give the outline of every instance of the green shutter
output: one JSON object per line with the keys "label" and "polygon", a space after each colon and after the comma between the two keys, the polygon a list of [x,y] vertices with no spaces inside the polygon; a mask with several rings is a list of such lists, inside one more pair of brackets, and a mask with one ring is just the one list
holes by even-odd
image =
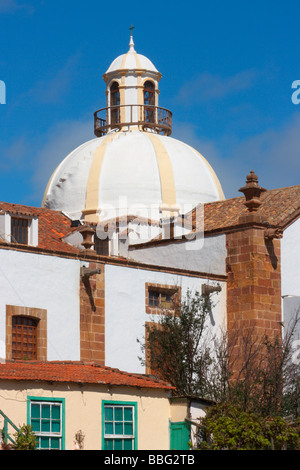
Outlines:
{"label": "green shutter", "polygon": [[170,449],[173,450],[189,450],[189,446],[188,443],[190,440],[190,425],[186,422],[180,422],[172,423],[171,421],[170,426]]}

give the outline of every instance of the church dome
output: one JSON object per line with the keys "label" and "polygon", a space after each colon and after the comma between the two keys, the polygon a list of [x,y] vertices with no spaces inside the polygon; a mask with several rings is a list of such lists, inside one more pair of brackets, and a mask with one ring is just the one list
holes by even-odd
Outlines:
{"label": "church dome", "polygon": [[117,57],[111,64],[106,72],[106,75],[120,71],[125,70],[129,70],[133,71],[138,70],[145,70],[149,72],[153,72],[155,74],[159,73],[157,69],[149,59],[143,55],[136,52],[134,48],[134,43],[131,35],[129,46],[129,50],[128,52]]}
{"label": "church dome", "polygon": [[138,215],[158,220],[165,215],[174,215],[187,212],[198,204],[219,200],[224,198],[221,186],[212,168],[203,156],[190,146],[171,137],[158,135],[154,133],[135,130],[126,132],[112,132],[102,137],[91,140],[77,148],[67,156],[52,175],[45,193],[43,205],[49,208],[66,212],[74,219],[80,219],[84,216],[91,222],[96,222],[122,215]]}
{"label": "church dome", "polygon": [[150,60],[135,52],[133,39],[131,34],[128,53],[114,60],[103,78],[106,83],[106,107],[94,112],[94,133],[98,137],[83,144],[69,154],[58,167],[51,177],[44,195],[43,206],[52,209],[66,212],[72,219],[82,219],[86,222],[93,223],[124,215],[139,216],[155,220],[176,216],[188,212],[198,204],[216,201],[224,198],[221,186],[212,168],[202,155],[190,146],[171,137],[172,125],[172,112],[159,106],[159,91],[158,86],[161,76]]}

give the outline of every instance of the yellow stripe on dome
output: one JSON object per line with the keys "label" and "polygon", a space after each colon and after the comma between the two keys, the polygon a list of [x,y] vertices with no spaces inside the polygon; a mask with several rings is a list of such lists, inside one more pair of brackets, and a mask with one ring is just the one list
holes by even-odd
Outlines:
{"label": "yellow stripe on dome", "polygon": [[153,134],[149,133],[147,135],[151,141],[153,145],[156,154],[159,171],[161,186],[162,207],[164,211],[171,212],[173,211],[176,212],[176,191],[173,170],[170,158],[168,153],[165,147],[159,138]]}
{"label": "yellow stripe on dome", "polygon": [[136,60],[137,67],[138,69],[142,69],[142,67],[137,53],[134,51],[134,55]]}
{"label": "yellow stripe on dome", "polygon": [[215,183],[217,188],[218,193],[220,200],[224,200],[225,198],[225,196],[222,187],[218,178],[214,170],[207,160],[195,149],[193,149],[195,152],[202,160],[208,168]]}
{"label": "yellow stripe on dome", "polygon": [[103,140],[99,146],[95,150],[89,174],[88,178],[87,187],[85,209],[82,211],[84,215],[87,222],[94,223],[98,223],[99,219],[99,186],[101,170],[108,143],[111,143],[115,136],[116,135],[107,135]]}
{"label": "yellow stripe on dome", "polygon": [[124,55],[122,61],[120,70],[127,70],[128,68],[129,67],[125,67],[126,62],[129,54],[133,54],[136,62],[136,68],[140,70],[142,69],[142,68],[137,52],[134,50],[130,51],[125,54]]}
{"label": "yellow stripe on dome", "polygon": [[123,61],[122,59],[121,69],[124,69],[125,67],[126,60],[129,53],[128,51],[125,55],[124,53]]}

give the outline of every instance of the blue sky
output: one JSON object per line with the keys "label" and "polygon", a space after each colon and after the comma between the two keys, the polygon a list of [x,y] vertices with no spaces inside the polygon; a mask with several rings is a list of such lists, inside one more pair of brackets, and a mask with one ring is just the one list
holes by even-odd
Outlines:
{"label": "blue sky", "polygon": [[0,200],[39,206],[48,180],[58,163],[71,151],[83,142],[93,138],[93,112],[105,106],[105,86],[102,76],[114,59],[128,50],[130,24],[134,24],[134,39],[136,51],[148,57],[163,75],[160,85],[160,105],[173,111],[173,137],[185,141],[199,150],[213,166],[222,184],[226,197],[240,196],[238,189],[244,185],[246,175],[252,169],[258,174],[261,185],[268,189],[300,184],[300,106],[292,103],[292,83],[300,78],[300,4],[298,0],[200,1],[127,2],[116,0],[112,2],[64,0],[0,0],[0,79],[6,84],[6,104],[0,104]]}

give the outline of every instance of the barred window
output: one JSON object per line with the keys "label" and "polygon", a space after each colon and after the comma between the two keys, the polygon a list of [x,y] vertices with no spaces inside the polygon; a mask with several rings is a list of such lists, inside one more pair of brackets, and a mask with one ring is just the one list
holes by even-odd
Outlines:
{"label": "barred window", "polygon": [[12,217],[11,220],[11,241],[14,242],[24,244],[28,244],[28,221],[29,220],[16,217]]}
{"label": "barred window", "polygon": [[173,301],[174,303],[174,295],[175,295],[177,291],[166,291],[153,288],[149,288],[148,296],[149,300],[149,307],[155,307],[168,310],[173,308],[174,306]]}
{"label": "barred window", "polygon": [[98,255],[109,255],[109,239],[107,236],[105,239],[101,239],[96,236],[95,237],[95,250]]}
{"label": "barred window", "polygon": [[24,316],[13,316],[12,319],[12,359],[19,360],[37,360],[37,329],[38,321],[32,318]]}

